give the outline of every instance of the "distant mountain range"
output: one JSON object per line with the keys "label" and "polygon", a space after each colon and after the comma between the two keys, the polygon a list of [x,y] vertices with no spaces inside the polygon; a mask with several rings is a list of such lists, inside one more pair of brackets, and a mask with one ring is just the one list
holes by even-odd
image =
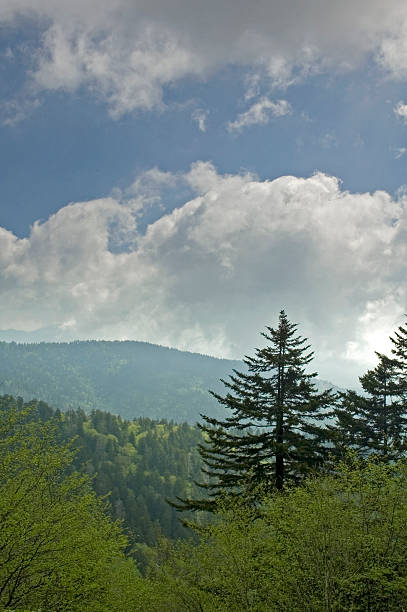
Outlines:
{"label": "distant mountain range", "polygon": [[53,326],[45,327],[32,331],[25,331],[13,329],[4,330],[0,330],[0,341],[23,343],[56,342],[70,342],[75,340],[68,328],[64,329]]}
{"label": "distant mountain range", "polygon": [[[194,423],[200,420],[201,413],[220,418],[225,415],[225,409],[208,393],[209,389],[222,394],[225,388],[219,379],[227,379],[234,369],[242,370],[246,366],[240,361],[220,359],[137,341],[89,341],[25,343],[22,335],[19,343],[10,340],[17,337],[11,332],[0,332],[0,352],[0,393],[23,397],[26,401],[32,399],[40,399],[63,411],[80,407],[87,412],[97,409],[111,412],[128,419],[144,416],[152,418]],[[324,381],[318,381],[318,386],[321,390],[334,385]]]}

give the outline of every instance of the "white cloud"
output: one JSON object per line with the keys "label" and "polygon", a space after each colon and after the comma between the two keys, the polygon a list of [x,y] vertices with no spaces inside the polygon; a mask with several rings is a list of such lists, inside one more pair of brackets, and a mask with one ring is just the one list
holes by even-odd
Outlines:
{"label": "white cloud", "polygon": [[35,109],[39,107],[40,103],[39,99],[32,96],[27,96],[29,97],[23,100],[17,98],[0,103],[0,110],[3,125],[12,127],[25,120]]}
{"label": "white cloud", "polygon": [[84,84],[107,100],[113,119],[137,109],[150,109],[162,107],[162,87],[191,73],[197,74],[199,70],[199,60],[193,52],[182,48],[177,42],[176,38],[164,30],[151,25],[143,29],[133,41],[117,39],[113,33],[106,33],[101,40],[95,41],[90,33],[74,29],[70,32],[59,26],[54,26],[47,31],[44,40],[44,51],[40,54],[37,68],[33,75],[35,86],[41,90],[58,90],[74,91]]}
{"label": "white cloud", "polygon": [[391,77],[397,80],[405,80],[407,77],[407,42],[406,38],[407,32],[407,19],[405,14],[401,14],[400,18],[385,36],[380,45],[377,56],[378,62],[389,75]]}
{"label": "white cloud", "polygon": [[202,132],[206,132],[206,122],[209,112],[208,110],[200,109],[195,109],[192,114],[192,118],[197,124],[198,125],[198,129]]}
{"label": "white cloud", "polygon": [[399,101],[395,107],[394,112],[398,118],[402,120],[405,123],[407,123],[407,105],[405,104],[401,101]]}
{"label": "white cloud", "polygon": [[246,127],[258,124],[267,124],[270,120],[270,116],[277,117],[281,117],[291,113],[291,105],[285,100],[280,100],[273,102],[269,97],[264,97],[255,103],[245,112],[240,114],[234,122],[229,122],[227,127],[229,131],[239,131]]}
{"label": "white cloud", "polygon": [[260,94],[261,75],[257,71],[256,73],[247,75],[245,81],[246,81],[246,85],[245,100],[247,101],[259,96]]}
{"label": "white cloud", "polygon": [[329,2],[325,0],[258,0],[254,5],[242,0],[209,0],[204,4],[188,0],[57,0],[1,0],[0,5],[0,22],[20,24],[19,17],[31,18],[43,32],[42,42],[32,60],[31,82],[36,91],[74,91],[84,86],[108,104],[113,118],[138,109],[163,108],[163,88],[188,76],[203,78],[228,65],[239,65],[252,74],[261,75],[276,86],[286,86],[301,76],[325,69],[348,70],[357,67],[370,55],[375,54],[380,65],[393,77],[404,79],[407,75],[405,25],[407,21],[407,7],[404,0],[389,0],[385,4],[378,0],[333,0]]}
{"label": "white cloud", "polygon": [[143,203],[150,200],[150,199],[156,201],[160,199],[160,195],[164,187],[176,187],[178,180],[176,174],[169,172],[165,172],[156,167],[154,167],[140,174],[126,191],[126,196],[140,197]]}
{"label": "white cloud", "polygon": [[[142,176],[121,199],[110,198],[67,205],[43,223],[34,224],[30,237],[21,240],[5,229],[0,229],[0,286],[2,293],[0,328],[34,329],[53,325],[68,330],[78,338],[132,338],[225,356],[240,357],[260,342],[258,334],[265,324],[273,324],[280,308],[285,307],[290,318],[300,323],[300,331],[309,337],[318,357],[316,364],[323,378],[350,385],[371,363],[374,349],[382,349],[382,341],[402,320],[402,313],[406,312],[407,196],[401,193],[397,201],[385,192],[354,194],[341,190],[338,179],[319,173],[307,179],[288,176],[264,182],[251,175],[220,175],[210,163],[197,162],[183,177],[154,170]],[[196,195],[179,207],[150,224],[145,232],[137,229],[138,208],[131,206],[134,198],[158,199],[160,186],[165,188],[181,181]]]}

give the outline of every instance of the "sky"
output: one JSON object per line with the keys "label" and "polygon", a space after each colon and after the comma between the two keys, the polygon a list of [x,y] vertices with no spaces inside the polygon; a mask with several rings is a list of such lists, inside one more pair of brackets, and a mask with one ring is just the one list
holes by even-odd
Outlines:
{"label": "sky", "polygon": [[281,308],[311,342],[319,376],[341,386],[354,386],[359,376],[376,365],[375,350],[389,352],[389,335],[405,321],[407,294],[407,3],[397,0],[307,0],[110,0],[0,0],[0,330],[18,330],[55,340],[84,339],[136,339],[222,357],[240,358],[262,344],[260,333],[266,325],[275,326]]}

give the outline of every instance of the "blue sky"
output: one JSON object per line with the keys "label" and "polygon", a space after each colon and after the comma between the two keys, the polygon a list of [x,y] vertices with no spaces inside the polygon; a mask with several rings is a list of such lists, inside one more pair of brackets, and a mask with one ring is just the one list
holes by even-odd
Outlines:
{"label": "blue sky", "polygon": [[283,306],[315,346],[319,373],[339,384],[348,384],[374,362],[374,349],[386,350],[388,334],[401,322],[406,311],[405,228],[407,136],[407,12],[403,2],[332,1],[258,0],[249,8],[241,0],[215,2],[102,0],[97,1],[0,0],[0,252],[0,285],[3,307],[0,317],[0,329],[43,330],[57,338],[128,338],[146,340],[227,357],[240,357],[258,343],[258,330],[274,321]]}
{"label": "blue sky", "polygon": [[[198,82],[188,79],[164,90],[165,110],[141,111],[112,120],[107,113],[106,105],[85,91],[68,95],[59,92],[45,95],[40,104],[22,122],[1,127],[0,159],[2,171],[2,199],[5,204],[0,213],[0,224],[22,236],[28,235],[31,224],[38,219],[45,219],[68,202],[107,196],[116,187],[126,188],[139,173],[153,167],[172,172],[187,171],[191,163],[199,159],[213,161],[220,172],[231,173],[249,169],[263,179],[271,179],[287,174],[308,177],[317,170],[340,177],[344,188],[354,191],[372,191],[383,189],[393,193],[406,182],[403,147],[407,146],[407,131],[395,114],[394,108],[407,89],[403,83],[382,83],[383,78],[371,65],[367,80],[362,71],[337,76],[334,81],[330,75],[317,75],[284,91],[284,97],[291,105],[290,114],[231,133],[227,128],[228,122],[251,105],[245,102],[244,72],[235,68],[224,69],[207,82]],[[192,117],[197,108],[207,112],[206,131],[202,132]],[[14,61],[5,61],[3,84],[10,81],[16,68]]]}

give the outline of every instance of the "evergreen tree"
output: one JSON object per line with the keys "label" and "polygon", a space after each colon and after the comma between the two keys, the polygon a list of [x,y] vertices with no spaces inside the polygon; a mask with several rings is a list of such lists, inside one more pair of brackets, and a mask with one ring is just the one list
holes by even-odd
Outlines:
{"label": "evergreen tree", "polygon": [[254,357],[245,357],[247,372],[234,371],[229,381],[221,380],[227,389],[227,395],[211,394],[224,406],[233,412],[225,421],[201,415],[205,422],[199,426],[208,441],[198,447],[205,466],[204,470],[210,482],[198,484],[210,493],[208,499],[179,499],[180,503],[173,505],[180,510],[214,510],[217,498],[223,493],[234,494],[244,489],[260,486],[281,490],[287,480],[300,480],[304,474],[321,464],[327,452],[326,437],[327,431],[322,421],[328,417],[328,408],[335,399],[330,389],[319,394],[313,381],[317,373],[307,374],[305,369],[314,356],[304,338],[297,335],[297,325],[289,322],[285,312],[281,311],[277,328],[267,327],[262,335],[268,342],[267,347],[256,349]]}
{"label": "evergreen tree", "polygon": [[394,333],[394,337],[389,337],[393,345],[392,351],[394,358],[397,362],[400,388],[400,396],[405,403],[407,399],[407,323],[403,326],[399,326],[397,330]]}
{"label": "evergreen tree", "polygon": [[336,410],[337,424],[333,428],[336,451],[341,454],[346,447],[352,447],[357,450],[360,456],[366,456],[373,452],[380,454],[385,460],[392,460],[400,456],[404,448],[405,442],[405,429],[407,422],[405,411],[404,393],[405,385],[400,377],[400,361],[376,352],[379,362],[377,366],[359,379],[366,395],[361,395],[351,389],[342,394],[340,406]]}
{"label": "evergreen tree", "polygon": [[405,377],[407,377],[407,323],[403,326],[399,326],[397,330],[393,333],[395,337],[389,337],[393,345],[392,352],[394,356],[398,361],[400,369],[404,371]]}

